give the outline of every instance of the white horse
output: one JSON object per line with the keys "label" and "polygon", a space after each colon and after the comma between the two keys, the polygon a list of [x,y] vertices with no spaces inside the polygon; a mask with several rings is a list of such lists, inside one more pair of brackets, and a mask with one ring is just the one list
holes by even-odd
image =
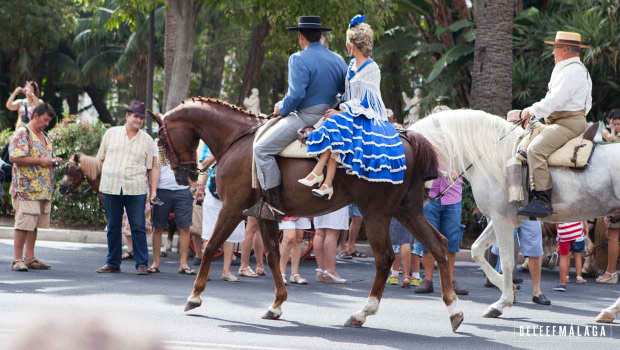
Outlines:
{"label": "white horse", "polygon": [[[449,110],[427,116],[412,125],[408,129],[421,133],[433,144],[446,171],[465,171],[464,176],[470,183],[476,203],[481,212],[490,219],[489,224],[472,246],[472,256],[481,266],[488,279],[502,291],[501,297],[486,310],[485,317],[499,317],[506,307],[512,306],[514,298],[512,271],[514,265],[513,242],[513,231],[524,218],[517,215],[517,205],[509,203],[505,170],[507,162],[511,157],[515,143],[524,130],[499,117],[481,111],[471,110]],[[552,203],[554,211],[553,215],[543,219],[548,222],[566,222],[582,220],[609,215],[620,207],[620,144],[597,145],[588,167],[582,171],[563,168],[551,168],[553,186]],[[484,258],[484,252],[496,239],[499,246],[503,274],[499,274]]]}

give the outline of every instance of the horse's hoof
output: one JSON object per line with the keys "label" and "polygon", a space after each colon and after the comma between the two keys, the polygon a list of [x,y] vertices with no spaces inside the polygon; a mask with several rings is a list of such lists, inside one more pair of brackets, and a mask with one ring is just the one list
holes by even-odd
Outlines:
{"label": "horse's hoof", "polygon": [[193,301],[187,301],[184,311],[186,312],[196,308],[200,307],[202,303],[202,301],[197,302]]}
{"label": "horse's hoof", "polygon": [[450,316],[450,320],[453,332],[456,332],[459,327],[462,323],[464,319],[464,315],[463,312],[459,312]]}
{"label": "horse's hoof", "polygon": [[262,317],[262,319],[273,320],[278,320],[281,316],[281,314],[276,313],[270,310],[268,310]]}
{"label": "horse's hoof", "polygon": [[345,322],[344,326],[347,327],[355,328],[359,328],[363,326],[363,322],[358,320],[352,316]]}
{"label": "horse's hoof", "polygon": [[499,310],[495,308],[492,307],[487,310],[487,311],[483,316],[483,317],[488,318],[497,318],[502,315],[502,311]]}

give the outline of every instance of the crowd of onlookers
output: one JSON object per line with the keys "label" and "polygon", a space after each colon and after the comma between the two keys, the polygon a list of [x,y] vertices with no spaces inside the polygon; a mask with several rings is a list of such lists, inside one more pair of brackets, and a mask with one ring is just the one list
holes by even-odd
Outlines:
{"label": "crowd of onlookers", "polygon": [[[172,170],[160,153],[154,140],[144,130],[145,108],[143,102],[133,101],[126,110],[124,125],[109,128],[103,137],[97,156],[101,164],[101,178],[99,190],[103,195],[103,203],[106,215],[108,249],[105,264],[96,270],[99,274],[120,272],[121,260],[134,259],[137,275],[160,273],[161,258],[168,250],[163,248],[162,235],[170,230],[178,232],[179,274],[195,275],[190,255],[199,263],[202,251],[210,239],[215,222],[222,205],[214,182],[217,165],[208,148],[202,143],[198,150],[199,169],[205,169],[193,187],[179,185]],[[54,190],[53,169],[64,161],[53,156],[52,144],[44,132],[55,114],[52,107],[40,100],[36,83],[30,81],[22,88],[16,88],[5,105],[19,114],[16,129],[9,143],[9,153],[13,168],[11,194],[15,215],[14,257],[11,267],[15,271],[27,271],[31,269],[50,269],[49,265],[37,258],[35,252],[37,229],[49,226],[52,194]],[[308,284],[308,277],[301,273],[300,266],[304,253],[313,255],[316,261],[315,280],[324,283],[346,283],[348,279],[337,272],[337,260],[367,257],[355,248],[364,217],[357,206],[351,205],[334,212],[314,218],[285,217],[279,224],[282,235],[280,247],[282,277],[285,283]],[[461,222],[463,182],[454,174],[443,174],[428,185],[430,199],[424,207],[425,217],[447,238],[449,267],[454,277],[456,256],[462,243],[464,227]],[[414,286],[416,293],[430,293],[434,291],[433,281],[434,259],[420,242],[416,241],[397,220],[390,222],[390,236],[396,257],[388,281],[389,285]],[[224,262],[221,277],[224,281],[237,282],[239,277],[254,278],[265,275],[263,244],[256,219],[250,217],[237,226],[222,248]],[[571,252],[575,260],[577,284],[587,283],[580,272],[588,229],[587,223],[576,222],[558,225],[557,234],[560,276],[556,291],[566,291]],[[541,264],[543,256],[541,223],[536,221],[524,221],[515,234],[521,254],[528,258],[528,269],[531,276],[533,302],[545,305],[551,304],[540,289]],[[595,280],[599,283],[617,283],[618,235],[620,231],[620,215],[606,218],[608,228],[608,263],[603,274]],[[610,130],[603,131],[604,141],[613,142],[620,140],[620,109],[609,113]],[[500,271],[501,267],[495,246],[491,251],[490,260]],[[461,296],[470,293],[454,280],[455,292]],[[152,257],[149,264],[147,233],[152,233]],[[240,266],[236,272],[230,269],[237,258]],[[24,93],[26,98],[18,100],[15,96]],[[256,266],[249,265],[253,254]],[[123,235],[127,247],[123,253]]]}

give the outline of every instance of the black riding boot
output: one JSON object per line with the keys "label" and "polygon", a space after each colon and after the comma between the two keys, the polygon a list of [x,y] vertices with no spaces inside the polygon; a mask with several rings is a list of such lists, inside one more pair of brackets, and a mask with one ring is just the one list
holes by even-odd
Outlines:
{"label": "black riding boot", "polygon": [[261,198],[251,207],[241,212],[245,216],[250,216],[272,221],[279,221],[285,213],[279,208],[282,208],[279,186],[263,192]]}
{"label": "black riding boot", "polygon": [[529,202],[526,206],[519,209],[517,214],[519,215],[536,218],[541,218],[549,216],[553,213],[551,202],[551,189],[546,191],[532,191]]}

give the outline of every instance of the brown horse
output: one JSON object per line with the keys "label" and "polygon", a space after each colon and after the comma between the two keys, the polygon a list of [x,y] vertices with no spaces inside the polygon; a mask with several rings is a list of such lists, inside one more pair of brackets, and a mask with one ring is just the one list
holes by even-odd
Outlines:
{"label": "brown horse", "polygon": [[60,193],[64,195],[75,192],[77,190],[85,179],[93,190],[98,194],[100,204],[103,208],[102,196],[98,191],[101,172],[101,167],[99,161],[94,157],[80,153],[71,155],[66,165],[65,172],[61,180],[59,189]]}
{"label": "brown horse", "polygon": [[[402,136],[407,162],[406,180],[401,184],[372,183],[346,174],[342,169],[338,170],[334,182],[335,193],[330,201],[314,197],[308,188],[296,182],[311,170],[315,163],[313,159],[299,159],[279,158],[278,163],[282,173],[282,202],[287,215],[302,217],[312,217],[333,211],[352,203],[357,204],[364,214],[367,236],[375,257],[376,273],[367,303],[362,310],[353,314],[344,325],[351,326],[361,326],[368,316],[376,313],[394,257],[388,232],[390,219],[395,217],[426,246],[438,262],[440,272],[443,300],[449,311],[452,328],[455,332],[463,320],[463,313],[456,308],[457,297],[453,290],[452,277],[447,266],[447,240],[426,221],[422,209],[425,197],[424,182],[437,176],[437,159],[432,147],[421,135],[408,132]],[[185,311],[201,306],[201,295],[205,289],[213,255],[242,220],[242,211],[255,203],[259,197],[259,191],[252,189],[252,152],[254,132],[261,123],[260,118],[239,108],[218,100],[206,98],[192,98],[162,116],[154,116],[160,127],[160,146],[164,148],[179,184],[186,184],[197,176],[196,163],[196,150],[199,139],[204,140],[218,161],[216,185],[223,203],[210,242],[204,251],[200,270],[186,304]],[[268,260],[275,286],[275,300],[263,318],[278,319],[282,313],[281,306],[287,298],[287,292],[281,276],[279,265],[278,232],[277,222],[259,219],[263,241],[268,252]]]}

